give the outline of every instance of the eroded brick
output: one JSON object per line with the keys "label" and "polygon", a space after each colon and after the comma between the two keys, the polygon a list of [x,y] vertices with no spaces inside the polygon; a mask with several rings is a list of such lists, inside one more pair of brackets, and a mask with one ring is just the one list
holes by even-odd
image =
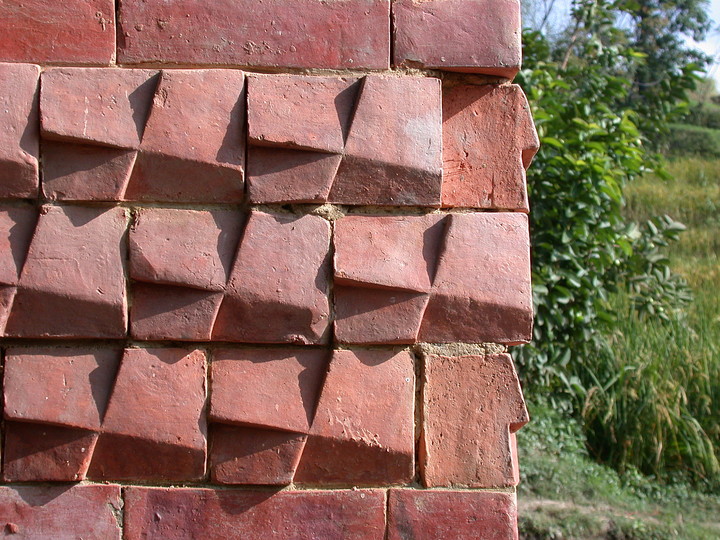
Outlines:
{"label": "eroded brick", "polygon": [[[317,0],[273,0],[260,3],[253,0],[218,0],[210,4],[199,0],[177,0],[170,6],[135,0],[126,0],[120,6],[120,36],[117,59],[123,63],[153,62],[274,67],[348,69],[386,69],[389,63],[389,0],[346,0],[338,2],[328,2]],[[195,35],[202,35],[204,39],[186,39]]]}
{"label": "eroded brick", "polygon": [[0,285],[16,286],[28,252],[30,243],[38,218],[38,209],[28,206],[19,206],[15,207],[3,205],[0,208]]}
{"label": "eroded brick", "polygon": [[267,492],[225,490],[130,487],[126,489],[125,504],[125,539],[132,540],[143,538],[233,538],[242,530],[243,538],[249,540],[264,540],[270,538],[281,540],[293,540],[298,538],[360,540],[382,540],[385,536],[385,493],[380,490],[291,491]]}
{"label": "eroded brick", "polygon": [[414,435],[414,370],[412,357],[406,352],[340,350],[334,352],[321,394],[315,417],[295,478],[295,482],[317,484],[352,484],[356,485],[377,484],[383,485],[409,482],[413,475]]}
{"label": "eroded brick", "polygon": [[519,381],[510,356],[506,354],[497,355],[448,357],[431,355],[426,358],[425,367],[423,436],[420,451],[420,463],[425,486],[507,487],[516,484],[513,466],[513,449],[510,435],[529,421]]}
{"label": "eroded brick", "polygon": [[[37,196],[39,180],[38,171],[39,145],[38,114],[38,84],[40,73],[40,66],[25,64],[8,64],[0,63],[0,198],[33,198]],[[0,59],[4,46],[3,40],[15,41],[19,32],[6,31],[0,33]],[[4,21],[3,12],[19,10],[4,2],[0,7],[0,21]]]}
{"label": "eroded brick", "polygon": [[59,3],[49,3],[42,0],[29,0],[21,3],[13,2],[3,2],[0,7],[0,61],[54,63],[107,64],[115,57],[115,8],[113,0],[70,0]]}
{"label": "eroded brick", "polygon": [[511,78],[519,71],[521,63],[521,28],[519,0],[393,0],[394,40],[394,64],[418,67],[435,68],[452,71],[480,73]]}

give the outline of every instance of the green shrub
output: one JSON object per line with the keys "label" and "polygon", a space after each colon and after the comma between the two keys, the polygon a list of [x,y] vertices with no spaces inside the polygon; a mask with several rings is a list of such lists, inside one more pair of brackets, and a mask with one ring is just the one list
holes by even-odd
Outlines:
{"label": "green shrub", "polygon": [[708,158],[720,158],[720,130],[707,128],[685,124],[671,124],[667,142],[669,154],[677,156],[700,156]]}
{"label": "green shrub", "polygon": [[720,129],[720,105],[710,102],[696,102],[691,105],[688,115],[685,119],[685,123],[701,127],[716,129]]}

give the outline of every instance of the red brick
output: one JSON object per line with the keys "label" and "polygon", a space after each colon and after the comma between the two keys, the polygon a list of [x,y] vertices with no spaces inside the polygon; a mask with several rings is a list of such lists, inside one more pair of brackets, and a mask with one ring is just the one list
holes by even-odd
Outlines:
{"label": "red brick", "polygon": [[225,287],[241,233],[241,214],[234,211],[207,211],[149,208],[135,210],[136,218],[129,235],[130,266],[130,277],[135,280],[158,284],[175,285],[211,291],[222,291]]}
{"label": "red brick", "polygon": [[422,78],[378,76],[367,76],[363,82],[345,147],[345,154],[330,192],[329,201],[342,204],[439,206],[442,168],[441,97],[440,80],[431,78]]}
{"label": "red brick", "polygon": [[517,508],[514,494],[472,491],[432,491],[401,489],[394,489],[389,492],[388,540],[445,540],[451,538],[461,540],[510,540],[518,538],[517,527]]}
{"label": "red brick", "polygon": [[120,361],[120,352],[116,350],[105,350],[87,351],[76,349],[34,349],[9,349],[6,355],[4,381],[5,418],[17,421],[39,422],[91,430],[99,430]]}
{"label": "red brick", "polygon": [[419,334],[419,340],[426,342],[490,342],[516,344],[531,340],[533,311],[530,278],[529,237],[527,215],[518,213],[451,214],[443,251],[440,255],[432,293]]}
{"label": "red brick", "polygon": [[483,86],[461,85],[450,89],[443,94],[443,146],[444,172],[442,201],[444,206],[505,209],[528,211],[525,171],[540,145],[527,101],[520,87],[515,85],[507,86],[487,85]]}
{"label": "red brick", "polygon": [[213,325],[223,298],[223,293],[191,288],[139,283],[134,283],[132,287],[132,305],[130,311],[130,332],[133,338],[141,340],[171,340],[210,341]]}
{"label": "red brick", "polygon": [[92,479],[117,479],[174,481],[200,479],[204,474],[206,447],[206,430],[204,409],[205,395],[205,356],[202,352],[179,349],[127,349],[124,354],[102,426],[102,433],[97,443],[88,475]]}
{"label": "red brick", "polygon": [[295,478],[296,482],[318,484],[384,485],[409,482],[413,478],[414,434],[414,369],[412,356],[406,352],[336,350],[322,390],[315,417]]}
{"label": "red brick", "polygon": [[158,71],[99,68],[55,68],[44,72],[42,78],[41,103],[41,126],[43,136],[48,139],[107,146],[134,150],[139,146],[158,80]]}
{"label": "red brick", "polygon": [[212,395],[210,409],[210,420],[226,423],[252,425],[291,431],[304,432],[308,430],[327,366],[327,352],[314,349],[226,349],[216,351],[212,365]]}
{"label": "red brick", "polygon": [[96,201],[122,201],[137,155],[137,151],[89,145],[51,141],[44,141],[42,146],[43,162],[43,176],[42,185],[43,195],[51,200]]}
{"label": "red brick", "polygon": [[305,443],[306,435],[302,434],[226,425],[213,425],[211,432],[211,444],[210,463],[212,480],[217,483],[228,484],[284,485],[291,483]]}
{"label": "red brick", "polygon": [[161,76],[142,138],[141,152],[138,156],[125,196],[129,200],[173,201],[184,202],[239,202],[243,200],[245,145],[245,108],[244,75],[241,71],[225,70],[164,70]]}
{"label": "red brick", "polygon": [[480,73],[511,78],[519,71],[521,62],[521,35],[520,4],[519,0],[393,0],[394,38],[394,64],[466,72]]}
{"label": "red brick", "polygon": [[113,0],[69,0],[61,2],[48,2],[41,0],[26,0],[21,3],[15,2],[3,2],[0,7],[0,61],[50,63],[109,64],[115,56],[115,8]]}
{"label": "red brick", "polygon": [[[39,145],[38,114],[38,84],[40,73],[40,66],[23,64],[0,64],[0,198],[35,198],[38,193],[38,167]],[[19,36],[17,31],[0,32],[0,55],[2,55],[3,40],[8,38],[13,41]],[[16,9],[4,3],[0,7],[0,21],[4,21],[3,12]]]}
{"label": "red brick", "polygon": [[16,292],[16,287],[0,285],[0,332],[4,335],[7,319],[9,315]]}
{"label": "red brick", "polygon": [[337,2],[314,0],[271,0],[260,3],[253,0],[220,0],[210,3],[199,0],[176,0],[171,6],[137,0],[126,0],[120,4],[120,33],[118,59],[121,63],[161,62],[168,63],[234,65],[265,67],[352,69],[386,69],[389,64],[389,0],[348,0]]}
{"label": "red brick", "polygon": [[62,481],[69,482],[83,480],[89,464],[97,437],[97,433],[59,426],[25,423],[7,422],[5,430],[3,462],[3,480],[11,482]]}
{"label": "red brick", "polygon": [[120,487],[116,485],[64,485],[51,487],[39,486],[0,486],[0,522],[4,523],[5,534],[17,534],[19,538],[37,539],[50,538],[81,538],[113,539],[120,540],[121,532],[118,517],[121,512]]}
{"label": "red brick", "polygon": [[508,487],[516,484],[513,462],[513,449],[510,435],[529,421],[519,381],[510,356],[506,354],[462,357],[428,356],[425,363],[423,436],[420,448],[420,462],[423,481],[426,486]]}
{"label": "red brick", "polygon": [[227,288],[227,293],[219,312],[213,334],[214,340],[259,343],[295,343],[314,344],[327,342],[329,315],[328,291],[330,224],[320,217],[309,215],[299,217],[294,215],[270,214],[253,211],[246,226]]}
{"label": "red brick", "polygon": [[195,538],[212,539],[235,538],[241,530],[243,540],[291,540],[310,537],[315,540],[382,540],[385,536],[385,493],[379,490],[293,491],[268,492],[225,490],[129,487],[125,490],[125,540],[145,538]]}
{"label": "red brick", "polygon": [[25,261],[32,236],[37,222],[38,212],[36,208],[28,206],[15,207],[2,205],[0,209],[0,284],[13,286],[17,285],[19,277]]}
{"label": "red brick", "polygon": [[124,208],[105,209],[99,208],[49,206],[44,208],[33,237],[10,315],[7,322],[6,335],[20,337],[96,337],[119,338],[127,333],[123,238],[127,221]]}

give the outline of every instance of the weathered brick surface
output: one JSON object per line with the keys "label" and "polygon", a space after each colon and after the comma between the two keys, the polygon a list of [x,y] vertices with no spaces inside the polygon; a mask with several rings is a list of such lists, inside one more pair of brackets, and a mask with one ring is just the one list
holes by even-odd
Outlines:
{"label": "weathered brick surface", "polygon": [[0,285],[16,286],[25,261],[30,243],[38,218],[38,211],[30,206],[16,206],[0,205]]}
{"label": "weathered brick surface", "polygon": [[120,5],[120,31],[118,61],[122,63],[154,62],[269,67],[348,69],[383,69],[389,66],[390,36],[389,0],[345,0],[329,2],[318,0],[268,0],[262,3],[251,0],[218,0],[209,4],[201,0],[177,0],[170,5],[139,0],[125,0]]}
{"label": "weathered brick surface", "polygon": [[0,61],[51,63],[107,64],[115,57],[115,6],[113,0],[69,0],[61,2],[49,2],[42,0],[26,0],[22,2],[3,2],[0,6]]}
{"label": "weathered brick surface", "polygon": [[321,394],[313,424],[295,478],[298,483],[324,484],[383,485],[409,482],[413,475],[414,433],[414,369],[412,356],[406,352],[395,353],[386,351],[344,351],[334,352]]}
{"label": "weathered brick surface", "polygon": [[132,540],[143,538],[192,538],[219,539],[236,537],[240,530],[243,537],[249,540],[313,538],[319,540],[332,540],[340,538],[348,540],[382,540],[385,536],[385,493],[379,490],[294,491],[266,492],[197,489],[147,488],[131,487],[125,491],[125,539]]}
{"label": "weathered brick surface", "polygon": [[[24,64],[10,64],[0,63],[0,198],[35,198],[38,193],[38,159],[39,155],[38,132],[38,83],[40,72],[39,66]],[[2,50],[2,40],[14,34],[0,31],[0,55]],[[2,12],[11,9],[7,3],[0,5],[0,21],[3,21]]]}
{"label": "weathered brick surface", "polygon": [[517,539],[517,510],[515,494],[471,491],[429,491],[402,489],[389,490],[388,540],[442,540],[453,538],[468,540],[508,540]]}
{"label": "weathered brick surface", "polygon": [[520,87],[487,85],[483,86],[460,85],[447,90],[443,96],[443,182],[442,205],[447,206],[518,210],[528,211],[527,192],[525,182],[525,170],[540,146],[527,101]]}
{"label": "weathered brick surface", "polygon": [[519,71],[521,62],[521,28],[519,0],[393,0],[394,38],[394,65],[418,66],[455,71],[480,73],[511,78]]}
{"label": "weathered brick surface", "polygon": [[425,369],[422,442],[420,446],[420,462],[423,481],[426,486],[507,487],[517,483],[513,462],[514,447],[510,435],[529,421],[519,382],[511,357],[507,353],[487,356],[468,356],[452,357],[431,355],[426,358]]}

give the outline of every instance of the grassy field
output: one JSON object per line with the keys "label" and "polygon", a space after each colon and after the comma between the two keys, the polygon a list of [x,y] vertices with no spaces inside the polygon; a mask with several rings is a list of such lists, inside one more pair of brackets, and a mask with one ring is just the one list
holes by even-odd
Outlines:
{"label": "grassy field", "polygon": [[[626,216],[641,222],[663,213],[687,225],[687,230],[669,251],[673,269],[689,282],[695,299],[685,311],[667,321],[636,317],[630,308],[628,296],[620,294],[613,299],[613,309],[624,320],[621,329],[608,337],[613,355],[597,362],[606,374],[618,374],[589,392],[584,412],[585,431],[593,431],[597,445],[589,451],[583,443],[583,425],[568,420],[547,406],[534,404],[534,422],[519,433],[524,481],[519,490],[522,538],[720,538],[720,352],[720,161],[685,158],[669,163],[670,181],[648,175],[626,189]],[[658,478],[644,475],[631,465],[622,475],[593,461],[590,452],[609,462],[630,462],[646,473],[661,471]],[[687,477],[696,479],[693,488],[684,481]]]}

